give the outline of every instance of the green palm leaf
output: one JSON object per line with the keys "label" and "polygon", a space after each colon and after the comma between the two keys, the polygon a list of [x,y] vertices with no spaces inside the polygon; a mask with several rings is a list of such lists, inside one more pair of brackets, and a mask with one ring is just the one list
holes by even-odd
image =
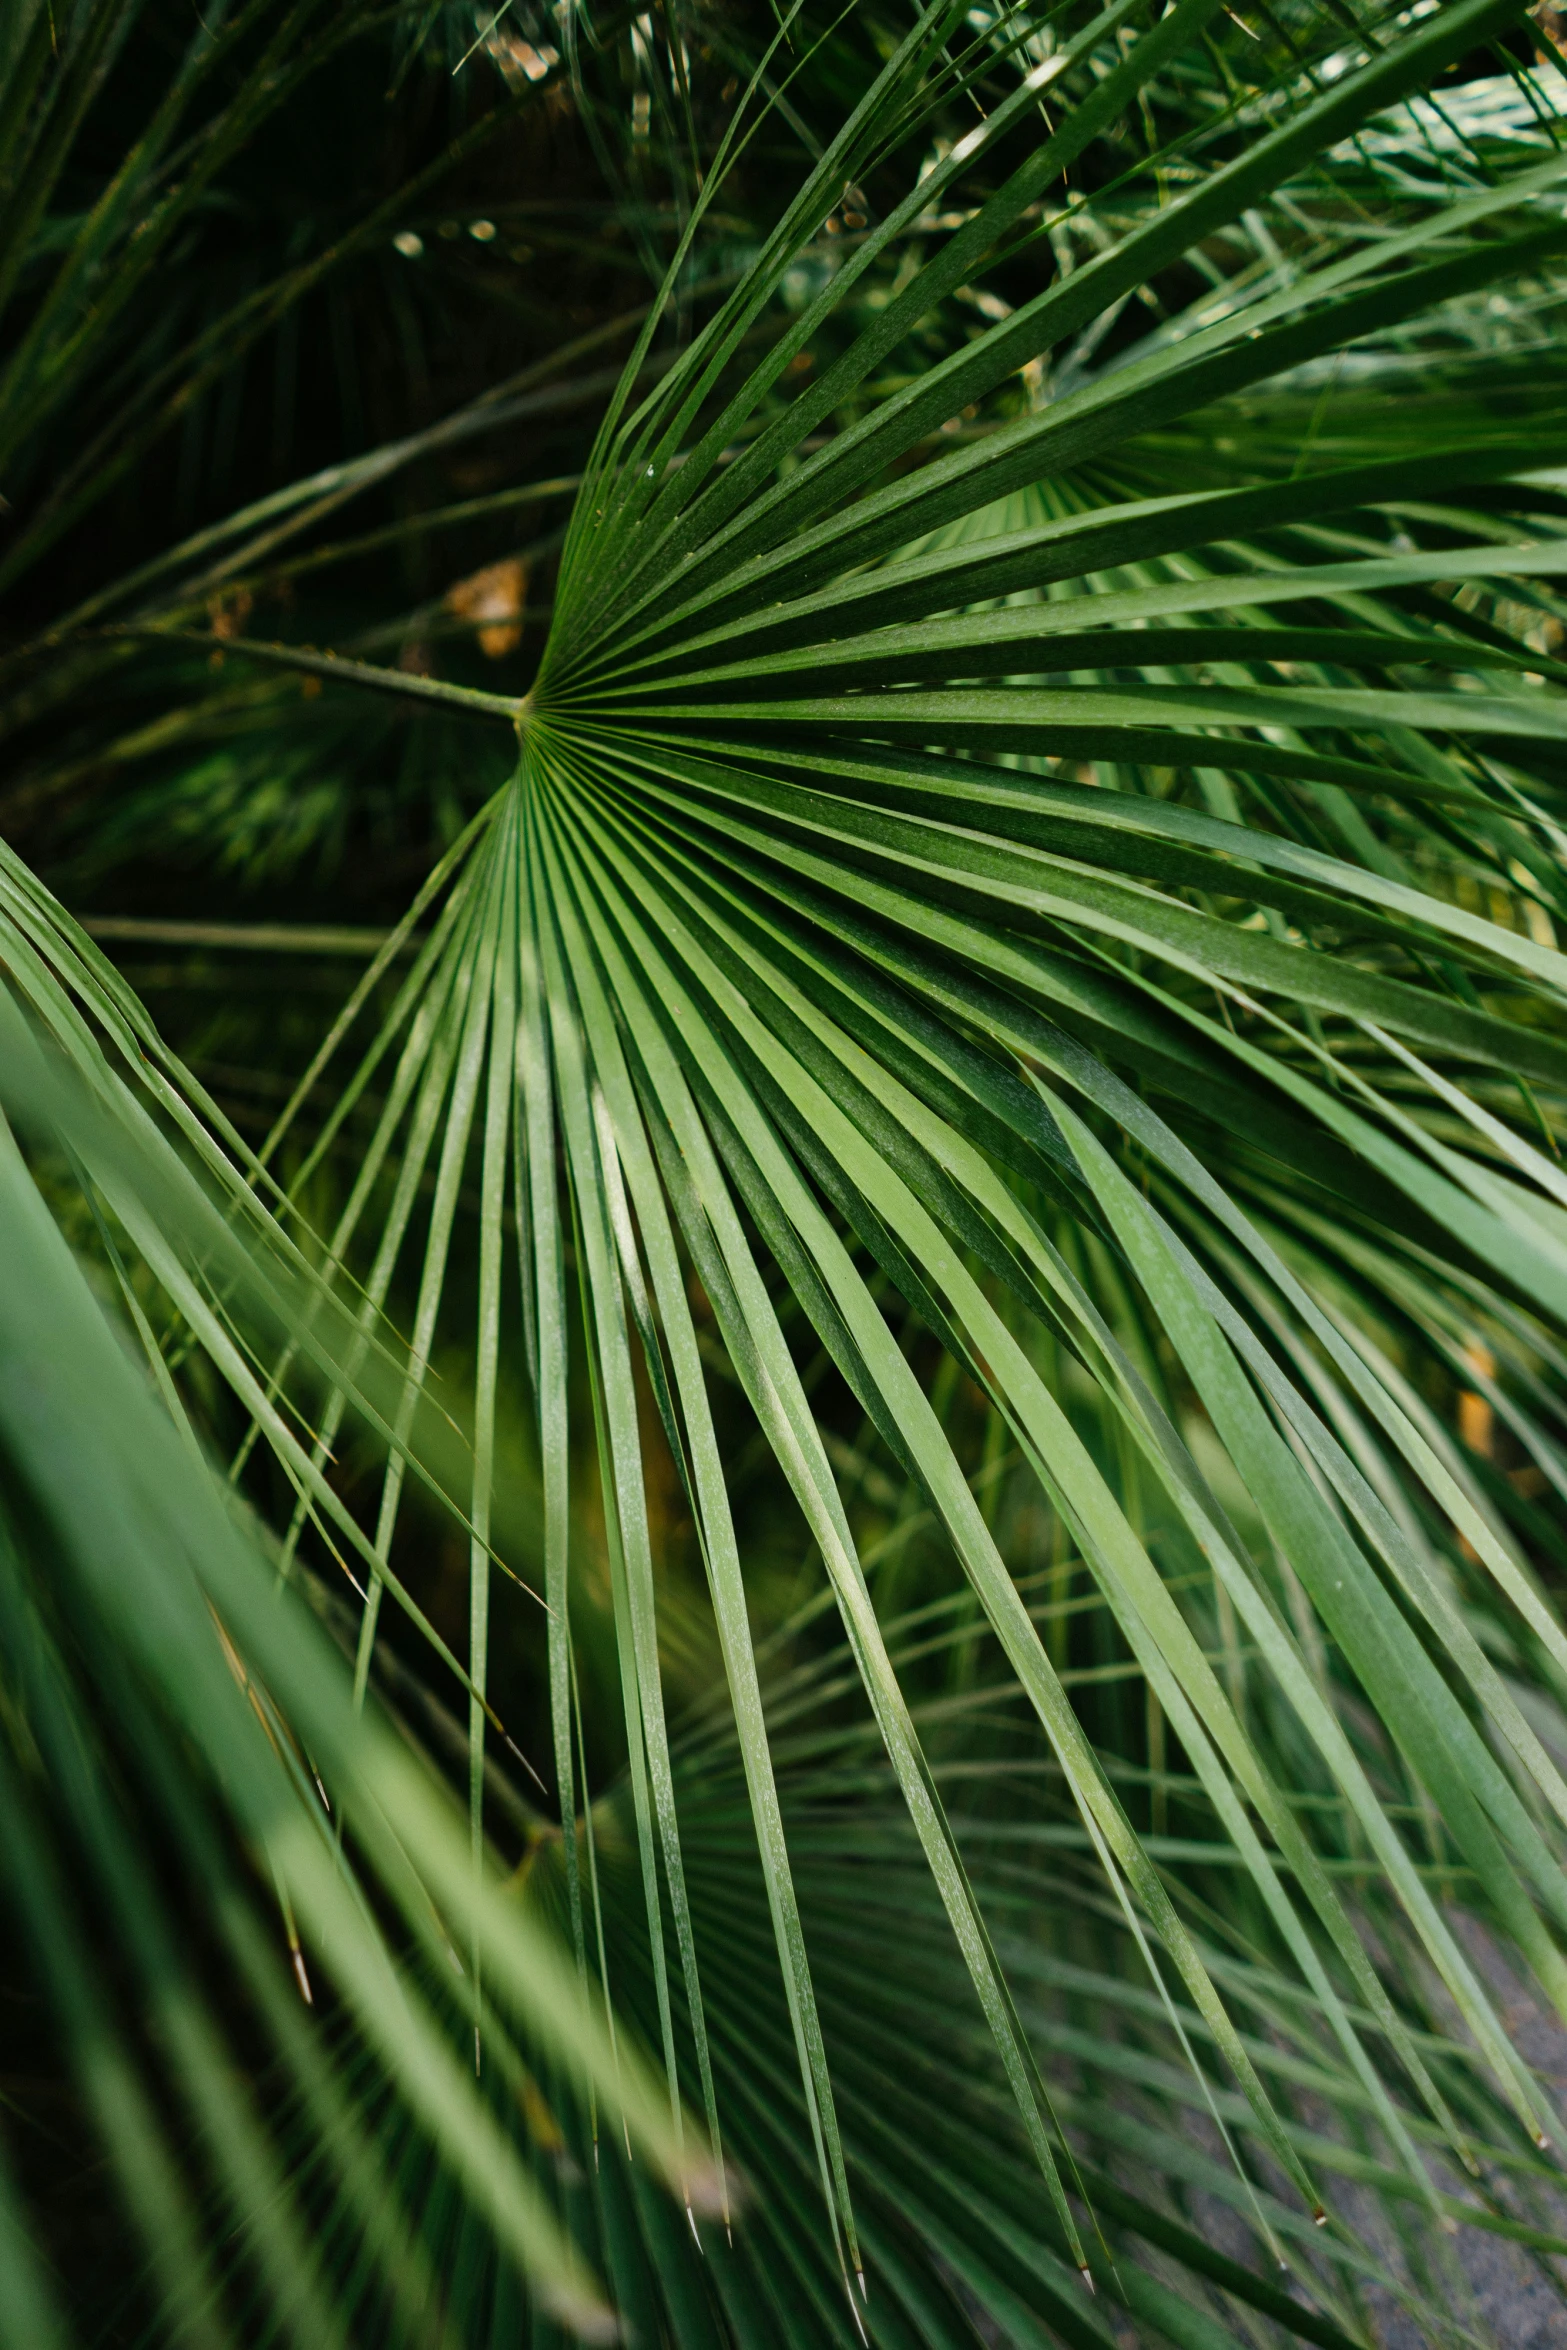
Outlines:
{"label": "green palm leaf", "polygon": [[[634,2326],[691,2341],[967,2340],[977,2311],[1016,2340],[1109,2341],[1105,2297],[1177,2342],[1230,2341],[1236,2308],[1336,2345],[1374,2268],[1334,2194],[1358,2129],[1382,2191],[1423,2220],[1500,2207],[1489,2181],[1562,2131],[1446,1893],[1453,1885],[1567,2022],[1563,1633],[1514,1463],[1558,1493],[1567,1284],[1561,850],[1563,405],[1553,353],[1462,346],[1481,303],[1556,318],[1563,163],[1541,137],[1476,161],[1462,140],[1393,186],[1374,234],[1347,199],[1370,133],[1517,17],[1497,0],[1458,0],[1406,23],[1326,28],[1251,93],[1207,80],[1224,10],[1181,0],[1151,23],[1125,2],[1078,23],[920,10],[688,339],[659,342],[791,40],[819,55],[792,19],[738,109],[596,435],[561,548],[548,645],[522,698],[229,634],[224,655],[514,727],[517,766],[419,896],[256,1158],[161,1046],[144,1011],[16,859],[1,876],[11,1012],[5,1099],[39,1151],[55,1150],[241,1405],[294,1496],[279,1568],[335,1556],[360,1591],[352,1701],[289,1665],[276,1619],[231,1599],[242,1669],[264,1678],[426,1957],[448,1955],[408,1887],[422,1882],[471,1939],[462,2027],[514,2084],[525,1970],[486,1882],[494,1566],[537,1571],[559,1828],[531,1830],[568,1944],[662,2052],[668,2114],[550,1978],[549,2130],[533,2138],[566,2220],[551,2234],[484,2093],[458,2092],[439,2003],[392,2029],[395,1980],[340,1856],[296,1808],[261,1839],[308,1941],[355,1937],[351,2021],[511,2265],[584,2297],[575,2237]],[[715,1392],[732,1382],[838,1613],[859,1726],[802,1733],[829,1667],[798,1624],[799,1683],[773,1683]],[[389,1588],[467,1696],[468,1868],[363,1717]],[[959,1712],[976,1654],[1000,1678],[955,1732],[900,1615],[814,1384],[813,1353],[862,1417],[864,1451],[923,1543]],[[668,1573],[651,1489],[668,1455],[709,1589],[734,1745],[670,1719]],[[1070,1939],[999,1924],[1024,1898],[1012,1838],[1049,1856],[1026,1881],[1034,1919],[1080,1909],[1095,1999],[1136,2016],[1113,2097],[1066,2083],[1060,2006]],[[1134,2097],[1163,2116],[1144,2170],[1232,2197],[1267,2258],[1313,2278],[1310,2308],[1213,2247],[1121,2160]],[[411,1492],[443,1499],[465,1529],[467,1654],[444,1642],[392,1556]],[[587,1804],[583,1552],[601,1544],[625,1791]],[[179,588],[77,614],[61,663],[206,643]],[[728,2145],[757,2189],[757,2215],[674,2231],[608,2116],[627,2112],[690,2204]],[[1039,252],[1047,203],[1055,261],[1040,287],[890,386],[883,373],[955,299]],[[182,2059],[207,2132],[233,2131],[232,2201],[267,2209],[275,2160],[198,2039]],[[1069,268],[1072,171],[1155,104],[1171,129],[1097,204],[1094,256]],[[387,1088],[329,1236],[309,1232],[305,1189],[377,1081]],[[862,181],[889,200],[792,313],[789,273]],[[388,2125],[341,2162],[340,2203],[395,2164],[436,2245],[440,2199]],[[525,1383],[539,1480],[535,1535],[509,1542],[505,1411]],[[287,1191],[268,1172],[305,1099],[352,1038],[358,1063]],[[918,134],[948,96],[986,92],[999,49],[1010,91],[916,178]],[[910,1939],[869,1989],[843,1863]],[[984,2033],[907,2081],[892,2050],[963,2001]],[[274,2306],[311,2273],[286,2210],[255,2253]],[[345,1428],[375,1447],[379,1494],[368,1524],[334,1473]],[[194,2220],[149,2166],[148,2237],[193,2242]],[[1032,1590],[1024,1522],[1070,1558],[1054,1600]],[[1458,1393],[1480,1397],[1511,1450],[1454,1437]],[[1159,322],[1092,365],[1098,339],[1142,293]],[[1105,1680],[1074,1666],[1070,1608],[1092,1614]],[[1306,2125],[1294,2063],[1334,2102],[1338,2136]],[[477,1249],[473,1294],[452,1269],[471,1185]],[[119,1900],[88,1790],[71,1816]],[[18,1845],[36,1917],[52,1918],[44,1859]],[[180,1506],[212,1510],[211,1480],[186,1451]],[[270,2028],[307,2097],[320,2091],[281,2016]],[[1139,1733],[1094,1693],[1141,1682]],[[64,1672],[40,1631],[28,1707]],[[1238,222],[1264,267],[1212,262]],[[973,1820],[953,1800],[969,1768],[994,1794]],[[1454,2198],[1449,2152],[1492,2201]],[[984,1481],[1006,1459],[1010,1522]]]}

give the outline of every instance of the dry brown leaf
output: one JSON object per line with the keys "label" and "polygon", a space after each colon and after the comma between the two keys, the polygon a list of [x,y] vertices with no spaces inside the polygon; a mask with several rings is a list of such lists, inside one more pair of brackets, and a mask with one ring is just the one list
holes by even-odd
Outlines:
{"label": "dry brown leaf", "polygon": [[213,634],[221,639],[231,639],[240,635],[253,607],[253,599],[250,590],[241,587],[216,595],[208,600],[207,610]]}
{"label": "dry brown leaf", "polygon": [[[1479,1392],[1464,1389],[1458,1396],[1459,1434],[1466,1446],[1485,1457],[1491,1457],[1494,1441],[1494,1413],[1488,1399]],[[1494,1380],[1497,1366],[1494,1356],[1478,1339],[1472,1339],[1464,1349],[1465,1360],[1483,1379]]]}
{"label": "dry brown leaf", "polygon": [[526,603],[529,572],[525,559],[514,557],[486,566],[451,586],[444,599],[447,610],[459,618],[478,623],[477,640],[482,653],[494,660],[514,650],[522,638],[521,619]]}

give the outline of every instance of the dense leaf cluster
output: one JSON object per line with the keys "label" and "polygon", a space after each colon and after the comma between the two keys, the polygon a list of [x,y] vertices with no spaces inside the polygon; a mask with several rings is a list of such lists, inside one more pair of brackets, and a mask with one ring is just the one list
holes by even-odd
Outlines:
{"label": "dense leaf cluster", "polygon": [[0,2339],[554,2341],[559,2331],[695,2345],[1366,2341],[1395,2309],[1423,2341],[1484,2340],[1475,2242],[1563,2252],[1553,2090],[1519,2017],[1567,2019],[1567,1545],[1567,962],[1567,404],[1561,341],[1567,185],[1553,19],[1497,0],[1232,11],[1214,0],[771,13],[242,5],[205,12],[40,0],[0,31],[0,597],[0,1105],[0,1865],[16,1989],[48,2017],[38,2075],[113,2174],[112,2214],[18,2132],[0,2186]]}

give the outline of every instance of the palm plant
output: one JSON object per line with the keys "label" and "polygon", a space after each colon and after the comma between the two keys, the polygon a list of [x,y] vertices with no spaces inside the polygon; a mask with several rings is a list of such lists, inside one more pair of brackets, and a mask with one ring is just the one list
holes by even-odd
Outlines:
{"label": "palm plant", "polygon": [[[145,676],[168,703],[163,743],[240,719],[275,761],[310,685],[424,714],[485,785],[254,1148],[21,859],[5,861],[6,1268],[7,1880],[156,2272],[157,2305],[194,2330],[473,2339],[612,2324],[681,2343],[1046,2341],[1364,2340],[1393,2295],[1428,2339],[1475,2339],[1446,2237],[1459,2224],[1558,2253],[1551,2097],[1508,2020],[1507,1966],[1566,2022],[1562,1386],[1561,684],[1558,85],[1517,56],[1517,8],[1481,0],[1377,18],[1303,10],[1256,34],[1209,0],[1100,10],[922,11],[879,43],[794,16],[767,42],[702,173],[651,226],[677,242],[579,469],[532,681],[506,692],[382,657],[412,622],[383,612],[346,654],[245,633],[290,540],[499,403],[315,477],[74,598],[8,656],[9,720],[40,780],[83,764],[50,715]],[[737,235],[716,214],[795,102],[826,124],[802,184]],[[17,345],[18,450],[82,391],[46,333],[56,286]],[[462,1756],[466,1834],[390,1724]],[[9,2222],[16,2339],[60,2323]],[[151,1384],[127,1368],[61,1227],[143,1341]],[[687,36],[670,20],[671,118],[700,140]],[[426,1570],[441,1511],[459,1528],[460,1611]],[[16,571],[52,545],[57,485],[18,519]],[[95,1962],[81,1910],[114,1919],[132,1981]],[[86,9],[56,89],[119,19]],[[172,2081],[207,2138],[196,2156],[160,2101]],[[564,502],[556,473],[495,498]],[[175,1972],[181,1903],[203,1942]]]}

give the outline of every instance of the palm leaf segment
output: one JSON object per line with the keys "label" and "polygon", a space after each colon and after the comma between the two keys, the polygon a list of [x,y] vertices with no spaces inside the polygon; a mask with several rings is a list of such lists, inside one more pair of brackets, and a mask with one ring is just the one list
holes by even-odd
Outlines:
{"label": "palm leaf segment", "polygon": [[[1466,1627],[1438,1565],[1379,1498],[1349,1419],[1398,1475],[1422,1483],[1562,1664],[1561,1636],[1495,1525],[1294,1253],[1187,1139],[1235,1123],[1284,1162],[1316,1153],[1329,1186],[1410,1225],[1435,1220],[1500,1279],[1550,1310],[1561,1295],[1556,1246],[1523,1192],[1561,1196],[1539,1150],[1443,1071],[1449,1063],[1559,1088],[1567,1061],[1539,1012],[1508,1019],[1463,974],[1523,1005],[1553,1002],[1564,967],[1553,949],[1468,914],[1409,880],[1392,853],[1335,857],[1310,827],[1240,819],[1300,802],[1471,810],[1495,857],[1538,836],[1493,747],[1559,735],[1555,697],[1443,604],[1443,624],[1414,628],[1397,591],[1430,582],[1557,567],[1561,545],[1428,553],[1377,527],[1393,502],[1449,494],[1540,461],[1538,424],[1259,487],[1050,503],[1041,488],[1196,410],[1532,265],[1562,240],[1535,202],[1560,165],[1337,255],[1095,381],[910,468],[938,429],[1506,22],[1496,6],[1451,8],[1377,49],[1235,158],[822,447],[799,455],[909,328],[975,271],[1100,128],[1202,33],[1209,0],[1182,0],[1116,64],[811,388],[769,413],[769,391],[866,270],[968,159],[955,155],[868,236],[847,265],[726,398],[717,395],[797,250],[858,176],[953,32],[952,11],[928,10],[778,226],[761,259],[652,395],[630,406],[642,352],[630,364],[576,508],[548,652],[519,714],[522,754],[406,996],[406,1041],[377,1151],[406,1107],[403,1176],[369,1294],[377,1303],[401,1243],[407,1198],[435,1153],[435,1206],[414,1331],[410,1406],[434,1337],[457,1183],[476,1148],[482,1166],[477,1470],[472,1504],[472,1751],[477,1800],[488,1601],[488,1497],[509,1191],[525,1237],[524,1316],[540,1409],[556,1767],[568,1818],[574,1808],[567,1577],[565,1234],[582,1280],[620,1644],[622,1688],[665,2059],[676,2080],[674,2001],[662,1972],[667,1894],[714,2140],[720,2136],[685,1884],[656,1642],[658,1612],[635,1389],[640,1354],[684,1478],[711,1586],[823,2187],[848,2266],[858,2266],[853,2217],[759,1699],[737,1546],[687,1292],[688,1266],[819,1547],[864,1687],[1007,2073],[1067,2245],[1088,2266],[1062,2176],[1062,2145],[900,1689],[821,1438],[768,1290],[765,1259],[781,1270],[893,1455],[923,1489],[1050,1743],[1094,1849],[1157,1983],[1170,1962],[1248,2097],[1258,2129],[1310,2208],[1321,2208],[1184,1923],[1099,1764],[935,1413],[867,1279],[879,1266],[988,1396],[1069,1529],[1254,1882],[1398,2145],[1412,2146],[1322,1955],[1329,1948],[1422,2096],[1446,2116],[1339,1897],[1145,1545],[1038,1365],[1032,1329],[1090,1369],[1139,1465],[1181,1516],[1530,2130],[1556,2127],[1420,1878],[1285,1616],[1173,1423],[1053,1237],[1062,1218],[1096,1234],[1141,1292],[1293,1573],[1542,1981],[1567,2013],[1567,1976],[1540,1913],[1567,1920],[1567,1885],[1537,1823],[1541,1803],[1567,1822],[1567,1787]],[[1211,812],[1062,778],[1065,762],[1204,776]],[[1385,937],[1457,974],[1449,986],[1319,949],[1312,926]],[[1467,1150],[1366,1076],[1362,1040],[1469,1124]],[[1114,8],[1051,59],[1052,80],[1098,50],[1132,12]],[[1037,68],[968,145],[999,139],[1036,103]],[[384,1560],[399,1506],[394,1455],[375,1547]],[[1401,682],[1405,671],[1479,677],[1472,691]],[[1219,918],[1212,900],[1248,901],[1261,925]]]}
{"label": "palm leaf segment", "polygon": [[[1565,708],[1547,655],[1497,613],[1549,610],[1566,566],[1551,489],[1520,478],[1558,455],[1543,399],[1297,453],[1235,486],[1185,420],[1360,342],[1546,270],[1563,238],[1554,161],[1424,193],[1394,234],[1331,245],[1250,296],[1228,289],[1080,386],[949,442],[939,428],[1017,384],[1244,212],[1294,184],[1515,12],[1469,0],[1347,49],[1184,191],[818,447],[899,342],[1018,229],[1101,129],[1205,37],[1215,0],[1178,0],[1148,31],[1119,4],[1064,46],[1034,42],[1017,92],[869,232],[815,300],[770,341],[771,300],[796,255],[948,72],[960,11],[930,8],[828,150],[738,287],[638,406],[652,321],[608,414],[564,554],[515,777],[420,896],[438,911],[344,1108],[388,1060],[392,1078],[331,1253],[354,1251],[383,1170],[396,1171],[364,1283],[364,1348],[434,1178],[410,1353],[385,1410],[389,1465],[372,1540],[336,1514],[373,1571],[359,1645],[363,1687],[428,1366],[460,1190],[479,1166],[480,1255],[468,1660],[474,1835],[481,1837],[496,1400],[509,1209],[521,1241],[522,1324],[538,1410],[555,1763],[573,1929],[585,1946],[576,1875],[567,1412],[575,1267],[595,1412],[654,2000],[679,2130],[677,2009],[689,2018],[708,2129],[721,2139],[669,1744],[639,1416],[639,1363],[688,1493],[707,1569],[821,2185],[845,2271],[861,2264],[832,2090],[763,1716],[748,1603],[687,1283],[692,1274],[820,1552],[867,1698],[1047,2187],[1063,2248],[1088,2273],[1076,2174],[1004,1979],[871,1598],[854,1535],[774,1300],[778,1270],[896,1461],[923,1492],[1047,1740],[1123,1922],[1180,2034],[1175,1980],[1247,2099],[1254,2128],[1311,2213],[1322,2207],[1201,1953],[1081,1726],[1046,1644],[880,1301],[882,1276],[1005,1425],[1088,1569],[1388,2140],[1425,2172],[1369,2039],[1463,2152],[1462,2133],[1367,1954],[1355,1919],[1139,1529],[1140,1484],[1180,1519],[1270,1693],[1341,1803],[1504,2093],[1533,2138],[1558,2130],[1347,1732],[1319,1662],[1326,1634],[1464,1863],[1566,2016],[1567,1979],[1550,1927],[1567,1924],[1567,1784],[1458,1603],[1462,1553],[1553,1675],[1567,1643],[1489,1496],[1364,1319],[1345,1309],[1355,1281],[1457,1362],[1477,1270],[1536,1361],[1567,1310],[1554,1158],[1563,967],[1542,910],[1561,895],[1548,777]],[[1055,91],[1055,126],[805,390],[773,398],[792,362],[918,216]],[[1253,1503],[1251,1533],[1229,1518],[1169,1401],[1192,1395]],[[1114,1483],[1041,1365],[1086,1372],[1128,1464]],[[332,1512],[325,1463],[344,1404],[287,1455],[302,1495],[296,1530]],[[1085,1276],[1075,1234],[1134,1302],[1146,1348]],[[1476,871],[1524,917],[1488,920],[1451,884]],[[283,1425],[253,1380],[244,1388],[275,1442]]]}

